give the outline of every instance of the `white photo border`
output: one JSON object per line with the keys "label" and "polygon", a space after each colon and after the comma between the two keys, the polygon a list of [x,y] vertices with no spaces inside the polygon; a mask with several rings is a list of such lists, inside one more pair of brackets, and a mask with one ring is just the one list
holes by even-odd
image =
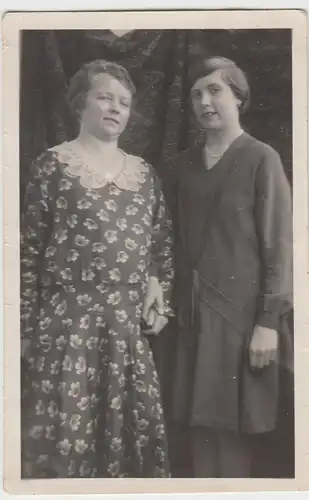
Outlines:
{"label": "white photo border", "polygon": [[[309,392],[306,384],[309,373],[309,356],[308,271],[308,124],[307,19],[306,12],[298,10],[225,10],[210,11],[175,11],[79,12],[37,12],[7,13],[2,20],[3,54],[3,209],[4,263],[4,368],[5,372],[4,403],[4,489],[11,494],[79,494],[168,493],[277,491],[282,490],[289,491],[309,489]],[[19,286],[19,98],[20,72],[20,30],[69,29],[212,29],[214,25],[218,29],[292,29],[293,87],[293,161],[294,221],[294,305],[295,349],[295,479],[144,479],[92,479],[20,480],[20,371]]]}

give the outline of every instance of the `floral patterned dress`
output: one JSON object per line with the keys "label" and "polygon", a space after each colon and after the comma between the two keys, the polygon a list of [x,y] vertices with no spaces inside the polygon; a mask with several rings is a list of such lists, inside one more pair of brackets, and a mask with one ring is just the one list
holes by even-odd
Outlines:
{"label": "floral patterned dress", "polygon": [[125,165],[116,179],[109,181],[88,166],[70,144],[66,142],[42,154],[33,165],[32,176],[27,188],[21,235],[21,332],[23,341],[31,345],[22,372],[22,459],[26,477],[169,477],[169,469],[164,421],[158,378],[149,344],[141,329],[141,313],[149,276],[157,276],[163,288],[167,314],[173,272],[171,226],[167,215],[163,196],[152,167],[136,156],[125,154]]}

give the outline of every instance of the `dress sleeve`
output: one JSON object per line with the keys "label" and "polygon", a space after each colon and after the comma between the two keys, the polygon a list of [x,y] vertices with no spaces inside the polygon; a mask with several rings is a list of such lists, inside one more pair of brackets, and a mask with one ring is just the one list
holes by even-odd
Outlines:
{"label": "dress sleeve", "polygon": [[173,241],[172,222],[159,179],[153,173],[154,195],[154,202],[152,227],[151,261],[149,275],[156,277],[159,281],[162,287],[164,295],[165,311],[165,315],[174,315],[172,304],[172,294],[174,275]]}
{"label": "dress sleeve", "polygon": [[20,228],[21,232],[20,243],[20,279],[21,339],[31,339],[37,323],[39,305],[38,296],[40,270],[44,255],[44,253],[52,223],[51,205],[53,197],[52,192],[52,188],[54,184],[56,167],[55,160],[50,152],[47,152],[42,155],[31,165],[30,172],[30,177],[26,187],[22,211]]}
{"label": "dress sleeve", "polygon": [[255,211],[257,232],[259,241],[261,264],[261,286],[258,309],[257,324],[270,328],[278,330],[280,315],[291,309],[293,300],[293,239],[292,216],[292,203],[291,190],[279,156],[273,149],[269,149],[263,157],[256,174],[256,202]]}

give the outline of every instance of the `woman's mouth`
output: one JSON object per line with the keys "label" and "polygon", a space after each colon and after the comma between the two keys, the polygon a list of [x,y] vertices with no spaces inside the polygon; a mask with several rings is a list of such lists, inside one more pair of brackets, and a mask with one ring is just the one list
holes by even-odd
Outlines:
{"label": "woman's mouth", "polygon": [[202,112],[202,117],[209,117],[213,116],[217,114],[215,111],[207,111],[203,113]]}
{"label": "woman's mouth", "polygon": [[119,125],[119,121],[116,119],[111,117],[107,117],[103,120],[104,122],[113,123]]}

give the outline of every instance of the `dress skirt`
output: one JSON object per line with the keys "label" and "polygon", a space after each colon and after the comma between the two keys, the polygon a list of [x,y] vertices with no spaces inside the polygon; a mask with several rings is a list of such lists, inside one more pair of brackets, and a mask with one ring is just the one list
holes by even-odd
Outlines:
{"label": "dress skirt", "polygon": [[278,387],[278,366],[273,364],[257,372],[250,369],[249,360],[249,344],[252,334],[253,325],[248,322],[242,330],[218,308],[214,308],[205,301],[199,300],[199,313],[193,329],[180,327],[178,333],[175,376],[174,382],[173,419],[177,421],[187,422],[190,426],[201,426],[238,432],[259,433],[271,430],[275,427]]}
{"label": "dress skirt", "polygon": [[[32,344],[31,353],[23,380],[23,458],[25,466],[29,465],[31,478],[54,477],[149,477],[166,476],[168,470],[167,451],[158,377],[147,338],[142,333],[138,318],[134,318],[136,304],[130,300],[128,290],[116,287],[123,306],[122,312],[107,302],[103,302],[100,292],[95,298],[91,287],[93,301],[90,305],[87,299],[90,295],[85,287],[82,301],[77,314],[75,293],[66,293],[61,289],[42,302],[41,314],[36,333],[37,341]],[[62,315],[54,315],[55,308],[63,303],[67,306],[65,320]],[[115,297],[111,288],[107,297]]]}

